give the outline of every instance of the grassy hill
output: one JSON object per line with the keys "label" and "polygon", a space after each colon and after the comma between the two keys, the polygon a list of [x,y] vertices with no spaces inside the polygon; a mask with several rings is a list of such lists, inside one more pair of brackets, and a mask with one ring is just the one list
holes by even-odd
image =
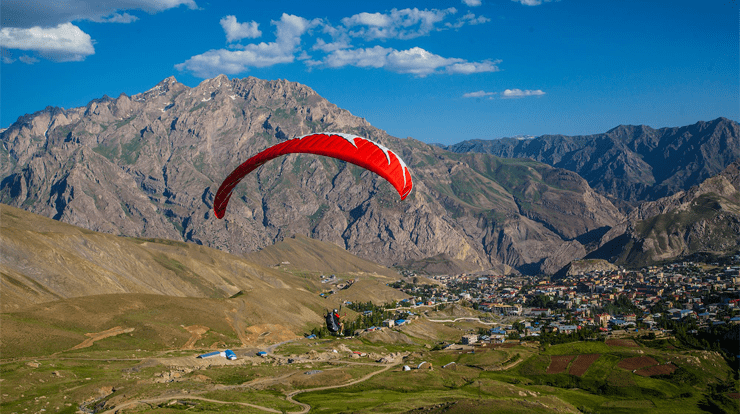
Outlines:
{"label": "grassy hill", "polygon": [[396,280],[401,276],[394,271],[385,267],[353,255],[337,245],[312,239],[302,235],[294,235],[294,236],[255,252],[249,253],[244,256],[248,260],[266,267],[278,265],[287,262],[294,267],[305,271],[322,272],[326,274],[337,273],[370,273]]}

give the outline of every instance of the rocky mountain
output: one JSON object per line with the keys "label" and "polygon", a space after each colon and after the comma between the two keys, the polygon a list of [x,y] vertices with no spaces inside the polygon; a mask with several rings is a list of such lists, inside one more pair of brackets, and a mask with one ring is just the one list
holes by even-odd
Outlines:
{"label": "rocky mountain", "polygon": [[644,203],[630,213],[626,221],[614,227],[602,237],[599,249],[591,253],[588,257],[599,257],[622,265],[647,265],[698,254],[719,256],[740,253],[740,161],[735,161],[719,174],[704,181],[700,184],[689,189],[658,200]]}
{"label": "rocky mountain", "polygon": [[683,127],[653,129],[647,126],[619,126],[605,133],[585,136],[544,135],[533,139],[508,138],[493,140],[470,140],[446,147],[449,151],[487,153],[509,158],[530,158],[561,168],[576,172],[588,181],[592,188],[616,201],[632,206],[646,200],[652,200],[671,195],[680,190],[686,190],[719,173],[732,162],[740,158],[740,126],[737,122],[724,118],[720,118]]}
{"label": "rocky mountain", "polygon": [[[509,160],[486,154],[457,154],[411,139],[397,139],[324,99],[307,86],[282,80],[230,79],[222,75],[190,88],[169,77],[148,91],[133,96],[103,97],[77,109],[49,108],[20,118],[0,135],[0,202],[91,230],[135,237],[160,238],[197,243],[236,254],[252,252],[297,234],[335,244],[363,258],[385,266],[442,255],[476,267],[531,273],[555,271],[572,260],[585,256],[605,232],[625,219],[610,201],[593,191],[586,181],[573,172],[529,160]],[[223,221],[212,216],[212,201],[217,187],[230,171],[253,154],[276,142],[318,131],[346,132],[366,137],[395,150],[410,167],[416,188],[402,203],[388,182],[358,167],[329,158],[306,155],[290,155],[268,163],[247,177],[235,190]]]}

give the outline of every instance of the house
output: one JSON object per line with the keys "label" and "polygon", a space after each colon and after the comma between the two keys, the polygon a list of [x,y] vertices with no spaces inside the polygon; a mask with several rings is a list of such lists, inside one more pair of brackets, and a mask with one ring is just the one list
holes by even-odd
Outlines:
{"label": "house", "polygon": [[477,342],[478,338],[478,336],[473,334],[466,334],[468,335],[463,335],[462,339],[462,343],[463,345],[467,345],[472,344]]}
{"label": "house", "polygon": [[611,319],[611,315],[607,313],[603,313],[605,314],[600,314],[596,315],[595,320],[596,325],[603,327],[607,327],[608,325],[609,320]]}
{"label": "house", "polygon": [[551,312],[549,309],[545,308],[534,308],[530,309],[529,313],[534,316],[550,316]]}
{"label": "house", "polygon": [[387,319],[382,321],[382,325],[386,327],[391,327],[395,326],[395,321],[391,319]]}
{"label": "house", "polygon": [[574,325],[560,325],[559,328],[559,332],[562,333],[566,334],[570,334],[578,330],[578,326]]}

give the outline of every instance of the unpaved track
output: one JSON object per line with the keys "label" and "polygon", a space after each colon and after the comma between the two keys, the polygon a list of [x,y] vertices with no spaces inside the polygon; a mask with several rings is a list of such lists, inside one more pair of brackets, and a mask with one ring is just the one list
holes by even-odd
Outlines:
{"label": "unpaved track", "polygon": [[87,333],[85,334],[88,338],[81,343],[73,347],[68,350],[75,350],[92,346],[96,341],[104,339],[109,337],[116,336],[121,334],[133,332],[135,328],[125,328],[118,326],[101,332],[95,333]]}
{"label": "unpaved track", "polygon": [[103,414],[113,414],[118,413],[127,408],[131,408],[143,404],[157,404],[169,401],[178,400],[196,400],[222,404],[234,404],[242,406],[249,407],[272,413],[281,413],[281,411],[270,408],[242,402],[223,401],[186,394],[178,394],[164,397],[159,397],[130,401],[119,405],[112,409],[103,412]]}
{"label": "unpaved track", "polygon": [[443,323],[447,323],[451,322],[452,323],[460,321],[475,322],[476,322],[487,325],[495,325],[499,323],[493,322],[485,322],[476,317],[458,317],[460,318],[450,319],[446,319],[442,320],[436,319],[426,319],[431,322]]}
{"label": "unpaved track", "polygon": [[[118,413],[127,408],[131,408],[137,405],[144,404],[157,404],[169,401],[178,400],[197,400],[222,404],[236,404],[242,406],[249,407],[272,413],[281,413],[281,411],[270,408],[242,402],[222,401],[189,394],[177,394],[166,396],[133,400],[118,405],[114,408],[107,410],[102,414],[113,414]],[[382,369],[368,374],[360,378],[344,384],[335,385],[292,391],[286,395],[286,400],[301,407],[300,411],[293,411],[289,414],[304,414],[309,412],[311,408],[310,405],[296,401],[293,397],[302,393],[345,387],[366,381],[376,375],[386,371],[401,363],[401,360],[392,364],[384,365]],[[349,364],[376,365],[372,364],[351,362],[345,362]],[[268,377],[256,381],[264,383],[269,381]],[[255,385],[253,383],[248,385]]]}
{"label": "unpaved track", "polygon": [[291,412],[291,414],[303,414],[309,412],[310,408],[310,405],[296,401],[292,398],[298,394],[303,393],[344,387],[352,385],[363,382],[376,375],[386,371],[399,364],[401,362],[397,362],[386,366],[382,369],[368,374],[363,377],[345,384],[330,386],[319,387],[310,389],[300,390],[294,391],[288,394],[286,398],[289,401],[299,405],[303,408],[299,411],[295,412]]}

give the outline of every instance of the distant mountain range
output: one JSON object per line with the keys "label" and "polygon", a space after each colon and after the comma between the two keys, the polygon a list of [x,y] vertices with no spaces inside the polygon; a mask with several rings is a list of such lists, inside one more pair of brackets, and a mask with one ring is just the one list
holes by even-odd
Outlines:
{"label": "distant mountain range", "polygon": [[682,190],[686,190],[719,173],[731,163],[740,157],[740,124],[724,117],[683,127],[653,129],[647,126],[635,126],[621,125],[605,133],[583,136],[546,135],[524,140],[517,137],[492,140],[468,140],[442,148],[459,153],[473,152],[490,154],[510,158],[529,158],[577,173],[588,181],[589,185],[600,193],[608,196],[618,205],[634,206],[643,201],[656,200]]}
{"label": "distant mountain range", "polygon": [[[0,202],[91,230],[135,237],[158,238],[197,243],[239,255],[254,252],[297,234],[332,243],[360,257],[385,266],[400,264],[420,270],[442,258],[456,268],[469,270],[491,268],[499,272],[550,273],[597,250],[605,242],[603,237],[626,221],[626,215],[575,172],[527,159],[509,159],[484,153],[455,153],[411,139],[397,139],[328,102],[307,86],[282,80],[230,79],[222,75],[190,88],[169,77],[141,95],[98,98],[82,108],[49,108],[21,118],[0,134]],[[267,146],[289,138],[320,131],[353,133],[377,141],[399,153],[409,166],[416,187],[404,202],[383,179],[353,165],[319,156],[292,155],[270,162],[251,174],[236,188],[223,220],[215,219],[211,208],[217,186],[233,168]],[[645,161],[609,183],[593,182],[618,204],[631,198],[619,198],[605,190],[635,177],[647,187],[658,181],[668,191],[672,186],[726,167],[737,148],[737,124],[721,119],[700,127],[675,128],[681,139],[671,145],[646,127],[640,142],[654,146],[652,154],[663,152],[685,154],[669,166],[679,172],[660,175]],[[580,146],[594,150],[570,153],[553,144],[562,159],[581,159],[597,171],[619,170],[616,160],[639,158],[621,156],[622,146],[607,149],[600,163],[595,153],[585,161],[584,155],[603,147],[575,137]],[[618,142],[628,128],[619,126],[599,142]],[[687,147],[701,148],[699,159],[716,161],[693,162]],[[711,129],[713,138],[694,142],[694,138]],[[718,158],[702,141],[717,142]],[[648,194],[633,184],[625,194]],[[540,143],[542,137],[518,143]]]}
{"label": "distant mountain range", "polygon": [[599,249],[591,253],[588,257],[602,258],[621,265],[658,263],[692,255],[721,256],[740,253],[740,161],[735,161],[719,174],[689,189],[658,200],[644,203],[630,213],[624,223],[614,227],[601,239]]}

